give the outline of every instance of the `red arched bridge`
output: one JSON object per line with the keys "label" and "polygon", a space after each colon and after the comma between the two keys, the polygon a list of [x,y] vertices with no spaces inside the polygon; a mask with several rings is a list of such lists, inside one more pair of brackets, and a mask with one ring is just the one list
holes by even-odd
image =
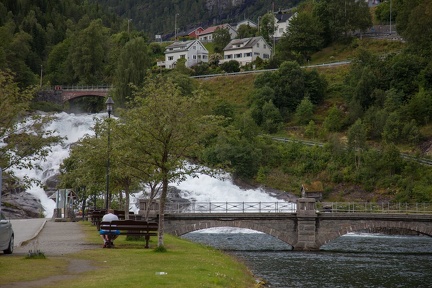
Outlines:
{"label": "red arched bridge", "polygon": [[262,232],[270,235],[293,246],[293,250],[317,250],[323,245],[349,232],[383,229],[400,230],[409,230],[432,237],[432,204],[398,204],[350,203],[315,203],[315,199],[307,198],[301,198],[295,203],[278,202],[274,203],[254,202],[231,202],[178,204],[174,203],[169,203],[164,217],[165,221],[165,231],[178,236],[198,230],[216,227],[227,227],[246,228]]}
{"label": "red arched bridge", "polygon": [[61,94],[62,102],[66,102],[73,99],[83,97],[94,96],[103,97],[107,97],[109,91],[114,87],[105,85],[91,86],[67,86],[55,85],[54,89],[56,93]]}

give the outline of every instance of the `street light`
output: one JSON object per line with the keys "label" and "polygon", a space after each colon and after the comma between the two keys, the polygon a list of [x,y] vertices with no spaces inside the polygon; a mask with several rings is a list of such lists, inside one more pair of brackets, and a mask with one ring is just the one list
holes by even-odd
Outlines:
{"label": "street light", "polygon": [[177,12],[175,15],[175,36],[174,41],[177,41],[177,16],[179,16],[179,15]]}
{"label": "street light", "polygon": [[109,184],[110,164],[110,117],[113,110],[113,106],[114,102],[111,97],[108,97],[107,101],[105,103],[107,108],[108,116],[108,149],[107,158],[106,177],[106,187],[105,206],[107,212],[109,208],[109,200],[110,196],[109,189]]}

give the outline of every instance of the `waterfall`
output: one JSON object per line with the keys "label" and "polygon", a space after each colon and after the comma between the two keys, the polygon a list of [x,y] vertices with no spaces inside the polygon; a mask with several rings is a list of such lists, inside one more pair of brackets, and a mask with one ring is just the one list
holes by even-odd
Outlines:
{"label": "waterfall", "polygon": [[[91,128],[94,124],[96,118],[103,118],[107,116],[106,113],[92,114],[70,114],[63,112],[54,114],[54,121],[46,128],[49,130],[54,130],[57,136],[66,137],[62,144],[54,146],[46,159],[39,164],[43,170],[34,170],[24,169],[22,170],[14,169],[16,176],[21,177],[25,175],[39,180],[43,183],[52,176],[58,174],[60,166],[63,160],[69,156],[69,151],[71,144],[75,143],[85,135],[93,135]],[[222,201],[241,202],[274,202],[281,201],[270,195],[261,189],[243,189],[233,184],[232,180],[229,174],[224,174],[217,178],[213,178],[206,175],[199,175],[199,177],[187,177],[187,179],[179,184],[172,185],[181,190],[181,196],[186,199],[195,200],[199,202],[218,202]],[[26,191],[40,200],[45,210],[45,217],[51,218],[55,207],[55,202],[47,196],[43,188],[34,185]],[[137,197],[131,197],[132,202],[137,200]]]}

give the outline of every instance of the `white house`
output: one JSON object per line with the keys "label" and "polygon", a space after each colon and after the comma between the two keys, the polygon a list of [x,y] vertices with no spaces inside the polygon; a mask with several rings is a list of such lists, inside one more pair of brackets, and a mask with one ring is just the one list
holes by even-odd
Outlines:
{"label": "white house", "polygon": [[265,40],[262,36],[258,36],[260,37],[255,37],[239,39],[235,39],[231,41],[224,49],[224,59],[219,62],[222,63],[227,62],[231,60],[235,60],[239,62],[241,67],[252,62],[258,57],[264,60],[270,59],[271,55],[271,47]]}
{"label": "white house", "polygon": [[277,39],[281,38],[288,28],[291,20],[296,14],[291,10],[288,10],[284,11],[279,11],[274,14],[275,18],[275,22],[276,28],[274,35],[275,39]]}
{"label": "white house", "polygon": [[158,62],[157,66],[166,68],[171,69],[175,67],[177,61],[182,58],[186,59],[185,63],[186,67],[190,67],[202,62],[208,62],[208,50],[204,46],[199,40],[188,40],[190,41],[176,42],[166,47],[165,54],[165,61]]}
{"label": "white house", "polygon": [[219,25],[206,28],[206,29],[198,34],[197,35],[199,40],[203,42],[212,42],[213,40],[213,33],[219,28],[223,29],[227,29],[231,37],[231,39],[233,39],[238,36],[236,31],[231,25],[227,24],[221,24],[223,25]]}

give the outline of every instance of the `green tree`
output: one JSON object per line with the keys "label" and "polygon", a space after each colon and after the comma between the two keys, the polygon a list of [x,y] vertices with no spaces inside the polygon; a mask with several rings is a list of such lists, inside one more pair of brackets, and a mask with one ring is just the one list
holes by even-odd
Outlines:
{"label": "green tree", "polygon": [[[135,96],[133,108],[126,111],[121,115],[121,124],[123,128],[124,138],[131,141],[128,147],[130,155],[137,161],[129,161],[127,165],[140,162],[140,166],[147,165],[146,171],[151,171],[152,182],[161,183],[162,187],[160,195],[159,210],[159,229],[158,246],[164,246],[164,212],[168,189],[168,184],[177,181],[183,181],[185,176],[196,173],[199,169],[193,165],[187,165],[185,161],[188,157],[194,156],[200,149],[200,140],[208,130],[206,124],[209,118],[203,118],[200,107],[205,108],[202,102],[202,93],[198,92],[191,95],[182,96],[179,88],[170,80],[158,76],[154,79],[149,80],[144,87],[138,90]],[[132,169],[137,167],[129,167]]]}
{"label": "green tree", "polygon": [[368,5],[365,1],[347,0],[324,0],[316,3],[316,8],[314,12],[323,24],[324,26],[324,33],[327,44],[347,37],[352,33],[358,30],[364,31],[368,28],[372,26],[371,16],[369,10]]}
{"label": "green tree", "polygon": [[429,29],[425,29],[425,27],[431,27],[432,23],[432,19],[431,15],[432,11],[432,1],[422,0],[420,4],[411,11],[408,24],[403,34],[402,34],[416,53],[421,55],[430,59],[432,58],[432,44],[430,40],[427,40],[432,38],[432,33]]}
{"label": "green tree", "polygon": [[259,32],[262,37],[268,42],[266,43],[271,43],[272,38],[276,30],[275,15],[274,17],[273,13],[269,12],[264,15],[260,20]]}
{"label": "green tree", "polygon": [[231,40],[231,37],[229,32],[227,28],[223,28],[219,27],[214,31],[213,36],[214,52],[217,53],[223,53],[223,50],[228,44]]}
{"label": "green tree", "polygon": [[262,107],[262,121],[261,128],[268,133],[276,133],[281,127],[282,121],[283,123],[283,119],[281,116],[280,112],[271,101],[267,101]]}
{"label": "green tree", "polygon": [[310,13],[304,12],[300,12],[291,20],[286,32],[282,38],[281,38],[276,46],[278,57],[286,51],[294,51],[302,55],[304,61],[310,61],[312,54],[320,50],[323,46],[323,40],[322,36],[323,30],[321,22],[320,24],[319,18]]}
{"label": "green tree", "polygon": [[337,132],[341,130],[343,126],[343,121],[344,115],[343,117],[343,112],[334,105],[329,109],[328,114],[324,121],[323,125],[326,130],[330,132]]}
{"label": "green tree", "polygon": [[114,96],[116,104],[120,107],[123,107],[132,96],[132,89],[131,85],[139,87],[143,84],[144,80],[149,68],[151,67],[151,61],[148,47],[143,38],[141,36],[126,43],[119,56],[115,74],[114,85],[115,83],[115,92]]}
{"label": "green tree", "polygon": [[241,71],[240,70],[240,64],[238,61],[234,60],[230,60],[230,61],[222,63],[220,66],[221,69],[227,73],[232,73]]}
{"label": "green tree", "polygon": [[237,39],[241,39],[245,38],[254,37],[257,35],[258,31],[258,29],[249,25],[241,25],[237,30]]}
{"label": "green tree", "polygon": [[75,34],[72,38],[68,56],[68,60],[71,64],[73,72],[74,80],[76,84],[91,85],[97,85],[106,82],[104,71],[109,50],[109,45],[108,28],[104,27],[100,19],[91,22],[88,27]]}
{"label": "green tree", "polygon": [[310,101],[309,97],[305,97],[300,103],[297,107],[295,112],[296,122],[301,125],[309,123],[312,119],[314,110],[314,106],[312,102]]}

